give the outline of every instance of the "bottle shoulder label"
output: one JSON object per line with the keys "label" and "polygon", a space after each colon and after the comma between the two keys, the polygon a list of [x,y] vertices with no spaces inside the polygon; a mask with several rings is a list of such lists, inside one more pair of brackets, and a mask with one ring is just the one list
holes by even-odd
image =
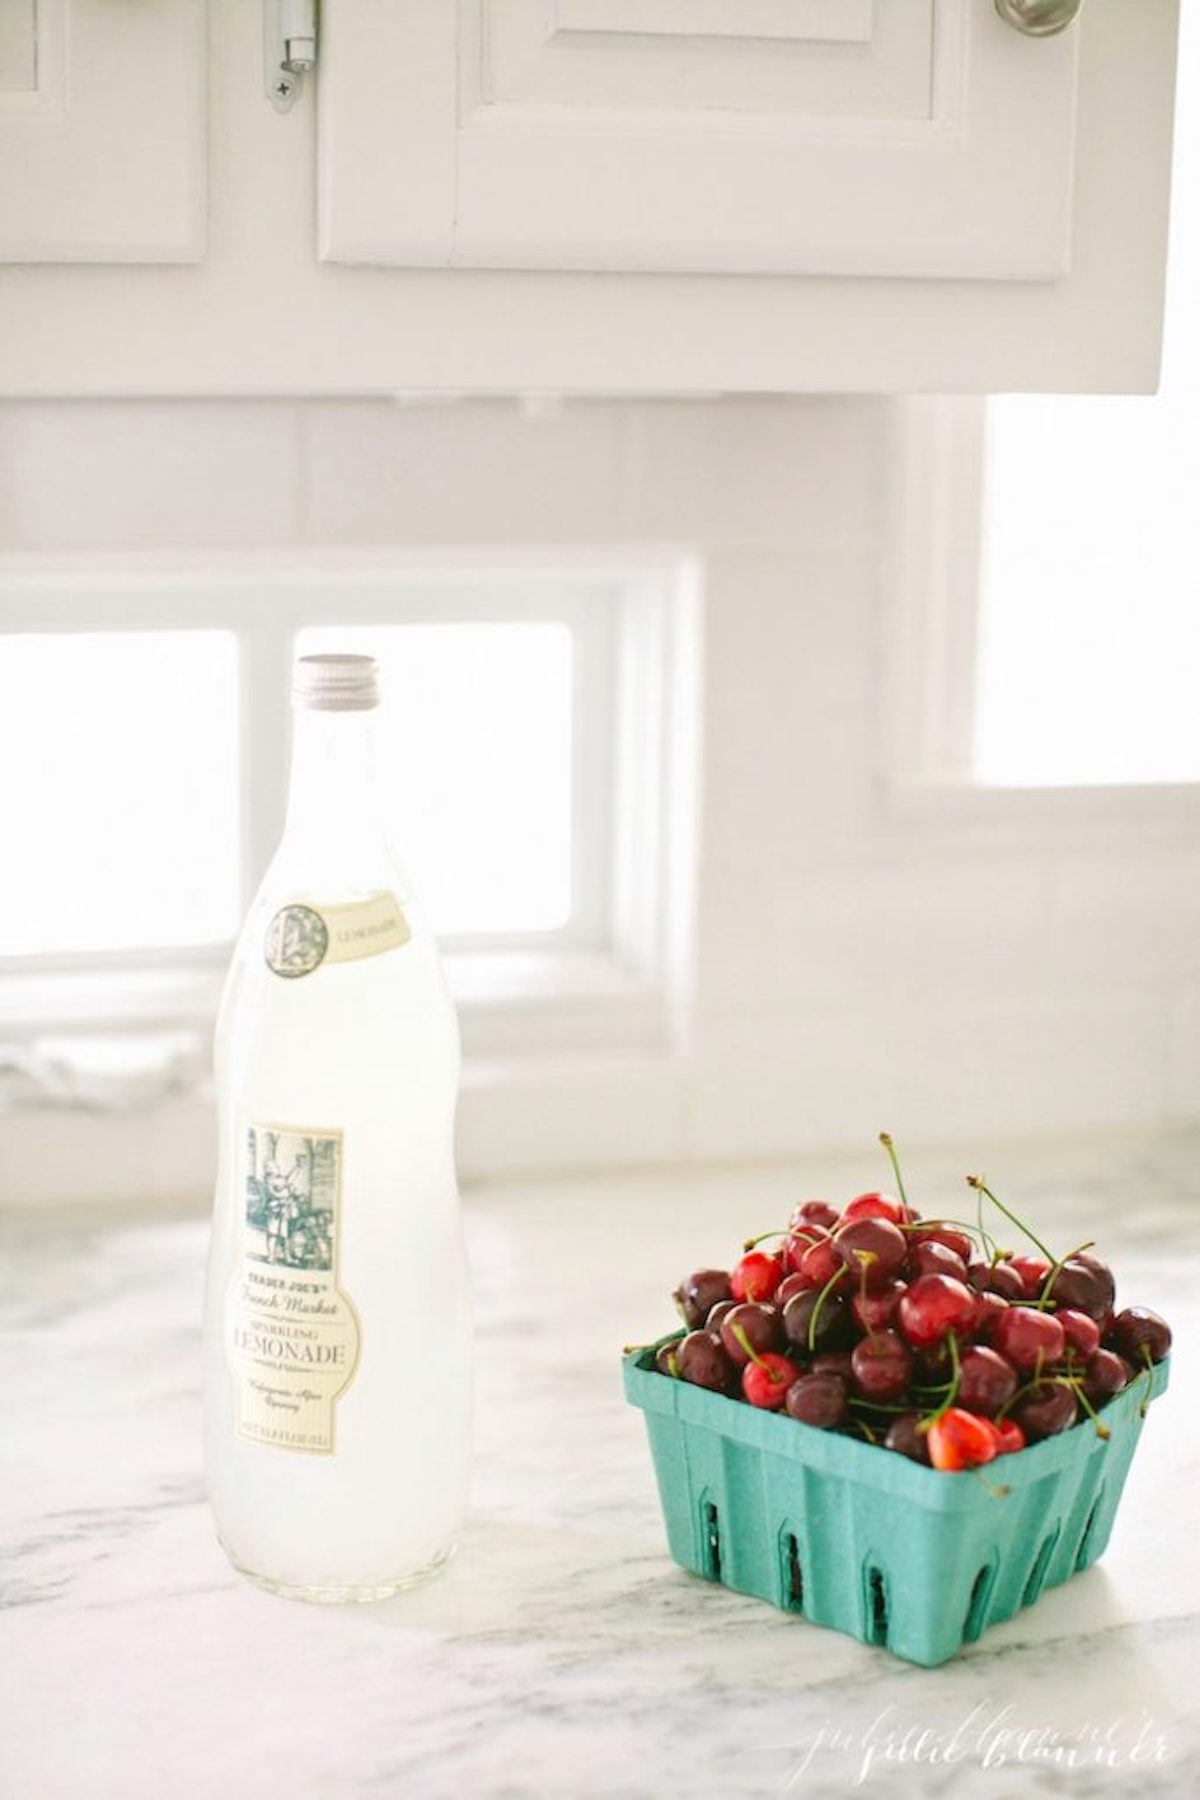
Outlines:
{"label": "bottle shoulder label", "polygon": [[267,928],[263,953],[269,969],[282,978],[293,979],[309,975],[324,965],[380,955],[409,943],[411,932],[403,908],[394,893],[383,890],[357,903],[323,906],[307,901],[293,900],[276,911]]}
{"label": "bottle shoulder label", "polygon": [[244,1194],[240,1208],[238,1256],[226,1303],[225,1344],[235,1392],[235,1432],[242,1439],[283,1450],[323,1455],[336,1454],[336,1405],[357,1374],[362,1333],[354,1304],[339,1284],[343,1167],[342,1131],[254,1122],[245,1131]]}

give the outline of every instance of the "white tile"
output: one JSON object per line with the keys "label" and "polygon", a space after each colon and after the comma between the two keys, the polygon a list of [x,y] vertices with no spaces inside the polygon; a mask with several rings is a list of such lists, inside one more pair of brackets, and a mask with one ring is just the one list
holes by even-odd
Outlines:
{"label": "white tile", "polygon": [[124,401],[0,404],[0,547],[10,550],[56,551],[221,548],[293,543],[299,526],[296,408],[292,403]]}
{"label": "white tile", "polygon": [[616,527],[623,409],[607,404],[568,404],[542,412],[505,401],[410,406],[385,401],[313,402],[305,408],[307,510],[306,535],[312,542],[338,544],[552,543],[610,538]]}

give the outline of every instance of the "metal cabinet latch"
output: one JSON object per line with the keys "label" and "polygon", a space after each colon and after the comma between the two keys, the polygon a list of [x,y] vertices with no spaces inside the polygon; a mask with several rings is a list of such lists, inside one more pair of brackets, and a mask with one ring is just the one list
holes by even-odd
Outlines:
{"label": "metal cabinet latch", "polygon": [[304,73],[315,69],[317,57],[317,0],[264,0],[264,64],[266,93],[276,111],[284,113],[291,109],[300,91]]}

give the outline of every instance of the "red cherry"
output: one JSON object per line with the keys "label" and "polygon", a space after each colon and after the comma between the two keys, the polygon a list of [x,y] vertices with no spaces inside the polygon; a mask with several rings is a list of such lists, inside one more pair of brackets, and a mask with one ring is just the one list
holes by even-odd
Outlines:
{"label": "red cherry", "polygon": [[998,1317],[1008,1310],[1009,1302],[998,1293],[990,1290],[976,1292],[976,1317],[973,1329],[976,1338],[985,1343],[990,1343]]}
{"label": "red cherry", "polygon": [[1064,1332],[1067,1348],[1086,1360],[1098,1349],[1101,1336],[1099,1324],[1089,1315],[1071,1308],[1060,1308],[1055,1315]]}
{"label": "red cherry", "polygon": [[951,1332],[966,1333],[972,1328],[976,1311],[976,1297],[965,1283],[946,1275],[934,1274],[919,1277],[900,1298],[897,1315],[900,1331],[914,1347],[923,1348],[937,1343]]}
{"label": "red cherry", "polygon": [[997,1454],[1012,1454],[1026,1447],[1026,1438],[1019,1425],[1013,1419],[1005,1419],[1001,1421],[988,1421],[998,1438]]}
{"label": "red cherry", "polygon": [[844,1265],[834,1246],[832,1238],[826,1238],[811,1246],[803,1255],[798,1271],[812,1288],[823,1288]]}
{"label": "red cherry", "polygon": [[835,1251],[855,1277],[856,1284],[871,1290],[882,1288],[890,1282],[904,1263],[908,1248],[904,1236],[894,1224],[882,1218],[866,1217],[839,1226],[831,1242]]}
{"label": "red cherry", "polygon": [[882,1192],[869,1192],[860,1195],[850,1201],[841,1213],[841,1223],[845,1224],[858,1219],[877,1218],[899,1225],[908,1221],[908,1209],[898,1198]]}
{"label": "red cherry", "polygon": [[935,1468],[945,1471],[958,1471],[990,1462],[997,1453],[996,1429],[987,1421],[961,1409],[951,1408],[932,1424],[927,1432],[930,1460]]}
{"label": "red cherry", "polygon": [[968,1281],[978,1292],[993,1292],[1001,1296],[1007,1301],[1021,1301],[1027,1297],[1020,1275],[1010,1264],[1003,1262],[992,1264],[976,1261],[968,1265]]}
{"label": "red cherry", "polygon": [[824,1200],[811,1200],[800,1204],[794,1209],[789,1220],[789,1228],[795,1230],[812,1224],[830,1230],[837,1224],[839,1215],[836,1208]]}
{"label": "red cherry", "polygon": [[851,1355],[852,1376],[858,1392],[867,1399],[883,1402],[899,1399],[908,1389],[912,1376],[912,1352],[897,1331],[885,1330],[864,1337],[855,1347]]}
{"label": "red cherry", "polygon": [[760,1251],[753,1251],[743,1257],[730,1273],[730,1284],[734,1298],[740,1301],[764,1301],[771,1299],[783,1276],[782,1262],[778,1254],[769,1255]]}
{"label": "red cherry", "polygon": [[1030,1256],[1014,1256],[1008,1264],[1020,1277],[1026,1298],[1032,1300],[1039,1298],[1052,1266],[1042,1258]]}
{"label": "red cherry", "polygon": [[783,1340],[782,1317],[776,1306],[763,1303],[743,1303],[734,1307],[720,1322],[719,1333],[724,1348],[736,1367],[742,1368],[752,1358],[742,1342],[743,1336],[750,1347],[750,1352],[761,1353],[776,1349]]}
{"label": "red cherry", "polygon": [[781,1282],[770,1302],[782,1311],[794,1294],[811,1289],[811,1283],[805,1275],[798,1271],[787,1275]]}
{"label": "red cherry", "polygon": [[967,1235],[953,1227],[934,1221],[920,1226],[908,1234],[910,1244],[933,1242],[940,1243],[960,1257],[965,1265],[969,1264],[975,1252],[975,1246]]}
{"label": "red cherry", "polygon": [[792,1227],[784,1241],[781,1252],[787,1269],[792,1272],[799,1271],[804,1254],[813,1244],[827,1238],[829,1234],[825,1228],[814,1224]]}
{"label": "red cherry", "polygon": [[755,1362],[748,1363],[742,1374],[742,1387],[744,1396],[751,1404],[761,1408],[774,1410],[784,1407],[789,1387],[799,1378],[800,1371],[795,1363],[781,1354],[766,1352]]}
{"label": "red cherry", "polygon": [[850,1303],[855,1318],[864,1332],[883,1330],[892,1326],[895,1322],[899,1301],[906,1288],[906,1283],[896,1280],[874,1291],[860,1291],[853,1296]]}
{"label": "red cherry", "polygon": [[981,1415],[995,1414],[1011,1400],[1018,1387],[1018,1376],[1012,1364],[994,1350],[980,1345],[971,1345],[962,1349],[960,1361],[960,1383],[955,1403],[964,1410]]}
{"label": "red cherry", "polygon": [[1011,1306],[996,1322],[992,1332],[992,1346],[1021,1372],[1028,1373],[1059,1361],[1065,1353],[1065,1336],[1063,1328],[1054,1315],[1028,1306]]}
{"label": "red cherry", "polygon": [[908,1254],[907,1265],[913,1276],[938,1273],[949,1275],[966,1283],[968,1276],[967,1266],[959,1256],[945,1244],[936,1239],[927,1239],[914,1244]]}

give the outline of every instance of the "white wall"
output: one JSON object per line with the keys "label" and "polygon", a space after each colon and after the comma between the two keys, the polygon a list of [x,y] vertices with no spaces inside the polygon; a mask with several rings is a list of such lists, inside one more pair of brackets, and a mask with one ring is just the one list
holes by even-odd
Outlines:
{"label": "white wall", "polygon": [[[705,563],[704,807],[694,997],[684,1037],[671,1053],[470,1065],[461,1117],[465,1170],[793,1154],[813,1145],[868,1144],[881,1125],[910,1140],[972,1139],[981,1162],[1003,1134],[1148,1125],[1197,1115],[1200,1078],[1200,835],[1186,813],[1086,807],[1051,814],[896,801],[888,777],[890,565],[896,402],[819,400],[580,404],[530,410],[503,401],[419,406],[386,402],[11,403],[0,408],[0,553],[331,546],[672,544],[696,548]],[[176,1185],[181,1131],[191,1147],[190,1184],[202,1186],[208,1118],[181,1100],[138,1123],[138,1185]],[[54,1152],[48,1116],[9,1118],[0,1137],[16,1167]],[[95,1159],[125,1154],[129,1122],[95,1120]]]}

